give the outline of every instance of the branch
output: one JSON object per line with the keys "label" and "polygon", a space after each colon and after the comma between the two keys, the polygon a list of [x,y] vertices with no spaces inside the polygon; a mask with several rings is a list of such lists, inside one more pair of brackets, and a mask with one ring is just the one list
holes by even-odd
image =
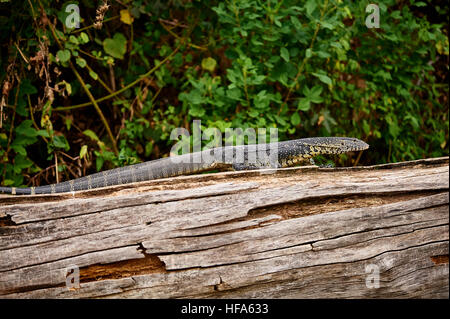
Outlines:
{"label": "branch", "polygon": [[[110,99],[127,90],[135,85],[141,81],[145,78],[148,77],[153,73],[161,66],[165,63],[178,51],[182,44],[181,42],[180,45],[176,47],[172,53],[151,69],[146,73],[141,75],[134,81],[122,88],[108,95],[98,99],[94,101],[97,103]],[[65,111],[73,109],[81,108],[92,105],[93,101],[92,102],[88,102],[76,105],[66,107],[62,106],[57,107],[52,109],[54,111]]]}
{"label": "branch", "polygon": [[[113,150],[116,155],[118,155],[118,151],[117,144],[115,140],[109,125],[101,110],[92,94],[82,78],[71,61],[68,61],[70,67],[75,75],[94,106],[102,121],[107,131],[109,137],[111,141]],[[55,30],[52,24],[49,22],[48,24],[52,34],[59,48],[63,50],[64,48],[56,34]],[[44,9],[40,0],[39,3],[42,11],[44,12]]]}
{"label": "branch", "polygon": [[[284,102],[278,113],[278,115],[280,114],[282,109],[283,109],[284,105],[286,105],[288,101],[293,89],[297,83],[298,79],[302,73],[307,61],[309,58],[305,56],[304,60],[303,58],[302,64],[299,67],[298,71],[294,80],[292,84],[289,89]],[[320,23],[323,19],[328,3],[328,0],[326,0],[324,4],[324,6],[321,12],[320,22],[316,24],[316,28],[313,35],[309,49],[312,49],[313,46],[319,30],[320,30]]]}

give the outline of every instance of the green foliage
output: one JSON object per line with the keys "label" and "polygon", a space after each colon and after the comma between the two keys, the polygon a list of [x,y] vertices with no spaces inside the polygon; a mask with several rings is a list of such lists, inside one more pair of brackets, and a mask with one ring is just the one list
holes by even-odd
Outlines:
{"label": "green foliage", "polygon": [[[380,29],[368,29],[365,24],[367,1],[315,0],[300,1],[288,0],[168,1],[133,1],[111,2],[99,29],[92,27],[97,20],[97,8],[89,1],[69,2],[80,5],[81,29],[67,28],[64,23],[68,16],[63,4],[42,0],[43,12],[38,1],[7,1],[0,4],[1,69],[0,80],[4,88],[3,125],[0,129],[0,170],[3,186],[55,182],[55,175],[43,181],[31,178],[57,160],[66,179],[80,176],[82,166],[84,174],[168,155],[171,146],[170,133],[176,127],[190,128],[193,119],[201,119],[203,128],[218,127],[223,133],[228,127],[253,128],[278,128],[280,139],[333,135],[358,137],[368,142],[372,147],[356,160],[356,156],[341,156],[340,165],[372,164],[448,155],[449,126],[448,121],[448,3],[385,0],[380,3]],[[80,81],[73,69],[81,75],[82,81],[97,100],[117,146],[117,152],[98,111],[92,105],[78,106],[90,102]]]}
{"label": "green foliage", "polygon": [[126,41],[127,41],[125,37],[122,33],[115,33],[112,39],[110,38],[106,38],[103,42],[103,48],[105,52],[115,58],[122,59],[124,58],[124,54],[126,53]]}

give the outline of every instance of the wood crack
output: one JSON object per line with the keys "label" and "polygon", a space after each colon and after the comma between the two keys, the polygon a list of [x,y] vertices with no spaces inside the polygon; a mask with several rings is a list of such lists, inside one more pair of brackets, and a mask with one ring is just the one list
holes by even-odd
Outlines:
{"label": "wood crack", "polygon": [[[449,170],[448,157],[369,167],[334,169],[300,168],[281,169],[265,175],[261,171],[211,174],[168,179],[99,190],[74,197],[16,198],[0,196],[0,298],[331,298],[448,298],[449,214]],[[365,285],[365,267],[368,263],[380,266],[381,289],[368,289]],[[81,287],[74,292],[65,287],[65,272],[72,264],[80,268]]]}

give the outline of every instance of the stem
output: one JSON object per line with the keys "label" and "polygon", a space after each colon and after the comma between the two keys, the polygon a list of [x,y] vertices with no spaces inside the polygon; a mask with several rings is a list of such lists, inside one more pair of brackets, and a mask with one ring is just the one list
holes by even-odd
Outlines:
{"label": "stem", "polygon": [[[180,45],[168,56],[158,64],[146,73],[139,76],[136,80],[124,87],[108,95],[93,101],[98,103],[109,99],[114,97],[119,94],[127,90],[135,85],[150,75],[154,72],[162,65],[166,62],[178,51],[181,46],[181,42]],[[81,104],[65,107],[60,106],[52,109],[54,111],[63,111],[80,108],[88,106],[93,104],[92,100],[91,102],[88,102]]]}
{"label": "stem", "polygon": [[247,74],[245,66],[242,71],[243,71],[244,85],[244,90],[246,98],[247,104],[248,104],[247,107],[250,107],[250,102],[248,94],[247,79]]}
{"label": "stem", "polygon": [[[113,89],[112,91],[108,85],[107,87],[107,85],[100,77],[99,75],[97,79],[97,80],[110,94],[113,93]],[[86,67],[90,72],[92,71],[93,73],[93,69],[87,64],[86,63]]]}
{"label": "stem", "polygon": [[[299,68],[293,83],[290,87],[287,94],[283,104],[278,113],[278,116],[283,108],[287,103],[294,87],[296,86],[298,79],[302,73],[307,61],[310,59],[305,56]],[[309,47],[311,50],[313,46],[319,30],[320,30],[320,23],[317,24]],[[322,21],[328,4],[328,0],[325,0],[324,6],[321,11],[321,13],[320,22]]]}
{"label": "stem", "polygon": [[357,166],[359,162],[362,155],[363,151],[360,151],[358,154],[358,155],[353,165],[355,167]]}
{"label": "stem", "polygon": [[[93,27],[94,26],[93,24],[91,25],[78,29],[71,32],[72,34],[77,33],[84,31]],[[115,16],[113,17],[107,18],[103,20],[103,23],[106,22],[119,18],[119,16]]]}
{"label": "stem", "polygon": [[73,65],[71,61],[69,61],[69,65],[82,86],[85,92],[88,96],[94,106],[94,107],[99,115],[106,129],[110,139],[111,140],[113,149],[115,154],[118,155],[118,150],[116,140],[115,140],[109,125],[101,110],[92,94],[76,69]]}
{"label": "stem", "polygon": [[58,163],[57,154],[58,153],[54,152],[55,160],[55,169],[56,179],[56,183],[59,183],[58,166]]}
{"label": "stem", "polygon": [[163,87],[162,87],[160,88],[159,88],[157,92],[156,92],[152,98],[150,103],[151,103],[153,109],[153,104],[156,99],[161,91]]}
{"label": "stem", "polygon": [[15,43],[14,44],[16,48],[20,54],[21,56],[28,65],[29,63],[29,61],[28,60],[20,49],[18,45]]}
{"label": "stem", "polygon": [[[30,115],[33,125],[38,132],[39,128],[36,122],[35,121],[32,108],[31,101],[29,94],[27,94],[27,98],[30,112]],[[48,143],[47,139],[43,136],[40,137],[47,143],[48,145]]]}
{"label": "stem", "polygon": [[[176,39],[184,42],[182,38],[175,33],[162,22],[165,21],[160,18],[159,21],[162,27],[170,34],[176,38]],[[206,50],[208,49],[191,43],[187,43],[187,45],[193,48],[195,48],[201,50]],[[177,27],[178,25],[177,23],[173,28]]]}
{"label": "stem", "polygon": [[102,61],[104,60],[100,58],[94,56],[88,52],[82,50],[78,48],[78,51],[94,59]]}
{"label": "stem", "polygon": [[[131,24],[130,27],[130,38],[128,51],[131,54],[133,47],[134,31],[133,24]],[[130,57],[128,60],[128,68],[129,70],[131,66],[131,62],[132,60]]]}
{"label": "stem", "polygon": [[[94,106],[104,125],[106,129],[112,144],[113,150],[116,155],[118,155],[118,150],[117,145],[111,130],[108,123],[96,101],[80,75],[71,61],[68,61],[70,67],[75,75]],[[60,49],[64,49],[56,34],[55,30],[52,24],[49,22],[48,24],[50,28],[52,34]],[[42,4],[40,0],[38,0],[41,7],[42,11],[44,11]]]}
{"label": "stem", "polygon": [[[14,127],[14,123],[16,114],[16,107],[18,102],[18,98],[20,89],[20,81],[18,82],[15,98],[13,111],[13,115],[11,120],[11,124],[9,134],[8,142],[6,150],[3,156],[3,158],[9,159],[8,158],[8,154],[10,150],[10,146],[11,144]],[[4,164],[3,175],[3,180],[5,180],[6,176],[6,163]]]}

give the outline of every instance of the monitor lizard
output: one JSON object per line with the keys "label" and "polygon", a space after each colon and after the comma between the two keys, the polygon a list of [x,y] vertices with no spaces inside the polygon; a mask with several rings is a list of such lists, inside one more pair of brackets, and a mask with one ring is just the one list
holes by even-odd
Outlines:
{"label": "monitor lizard", "polygon": [[265,168],[276,168],[294,166],[305,160],[311,159],[315,156],[325,154],[339,154],[352,151],[361,151],[369,148],[368,144],[356,138],[340,137],[312,137],[265,144],[256,144],[220,147],[208,149],[203,151],[163,158],[104,171],[83,177],[55,184],[42,186],[21,188],[13,187],[0,187],[0,193],[19,195],[50,194],[79,191],[124,184],[203,172],[217,169],[246,170]]}

